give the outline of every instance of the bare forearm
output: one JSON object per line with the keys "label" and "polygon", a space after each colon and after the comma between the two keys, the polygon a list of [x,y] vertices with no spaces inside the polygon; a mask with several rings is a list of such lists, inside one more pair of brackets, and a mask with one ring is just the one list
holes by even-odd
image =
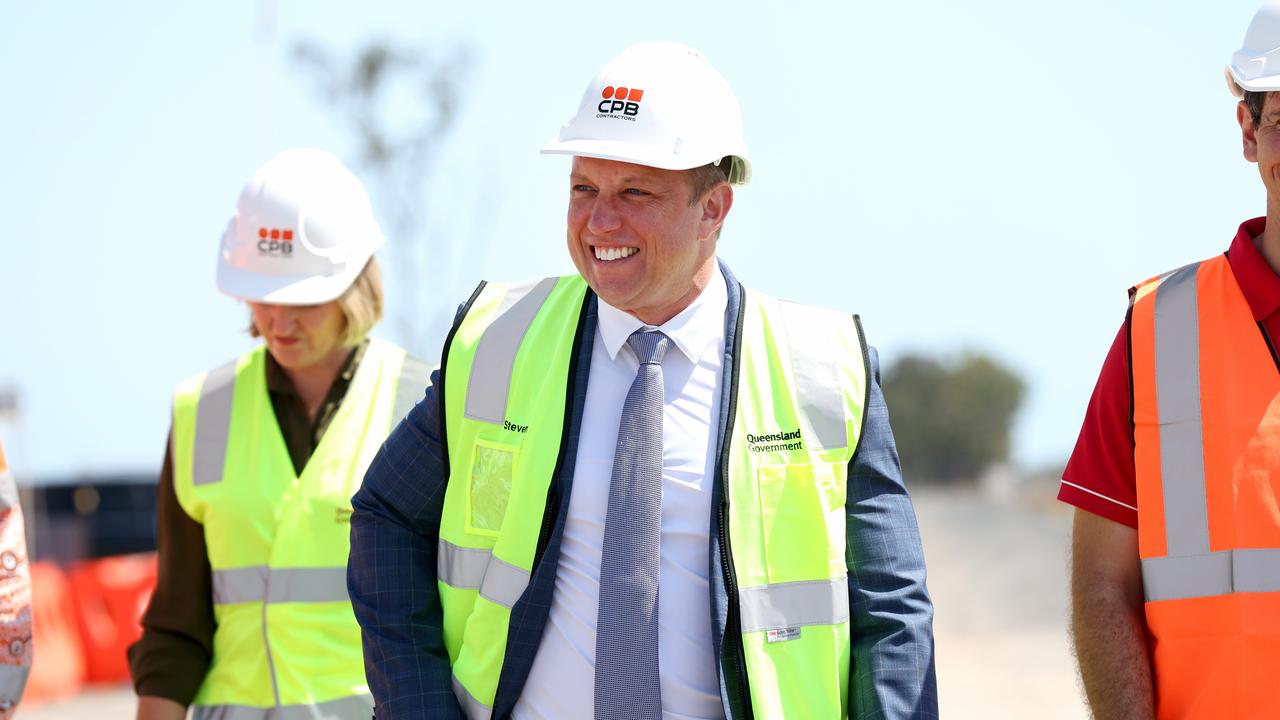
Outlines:
{"label": "bare forearm", "polygon": [[1151,669],[1146,637],[1145,622],[1140,609],[1136,615],[1127,600],[1119,598],[1078,594],[1073,602],[1072,621],[1072,636],[1085,692],[1096,719],[1148,720],[1154,717],[1154,698]]}
{"label": "bare forearm", "polygon": [[1149,653],[1135,532],[1118,524],[1078,511],[1074,536],[1072,562],[1072,611],[1071,634],[1085,692],[1094,717],[1098,720],[1151,720],[1155,717],[1152,667]]}

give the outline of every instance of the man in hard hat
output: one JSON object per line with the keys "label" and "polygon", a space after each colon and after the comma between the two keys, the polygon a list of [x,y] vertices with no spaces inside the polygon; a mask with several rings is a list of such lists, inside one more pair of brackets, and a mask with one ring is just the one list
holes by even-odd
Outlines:
{"label": "man in hard hat", "polygon": [[744,288],[715,256],[717,237],[750,170],[736,97],[725,81],[697,51],[671,43],[644,43],[625,50],[590,82],[578,112],[543,152],[574,156],[569,181],[568,248],[579,274],[518,285],[482,284],[460,311],[426,398],[390,436],[354,499],[349,584],[379,718],[933,718],[937,715],[930,604],[915,516],[902,481],[878,377],[876,354],[865,345],[856,316],[780,301]]}
{"label": "man in hard hat", "polygon": [[1074,452],[1064,474],[1059,498],[1076,506],[1072,566],[1072,632],[1086,693],[1097,718],[1280,718],[1280,696],[1273,688],[1280,666],[1280,450],[1280,112],[1280,2],[1271,1],[1258,12],[1228,70],[1246,160],[1257,163],[1267,192],[1266,216],[1244,221],[1225,253],[1143,281],[1130,291],[1129,313],[1106,358]]}

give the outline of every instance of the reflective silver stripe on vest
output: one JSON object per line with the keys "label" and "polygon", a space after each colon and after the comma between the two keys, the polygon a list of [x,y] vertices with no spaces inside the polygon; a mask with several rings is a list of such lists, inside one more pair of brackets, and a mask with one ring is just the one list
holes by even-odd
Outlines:
{"label": "reflective silver stripe on vest", "polygon": [[271,603],[295,602],[310,603],[335,602],[345,602],[349,601],[346,579],[346,566],[332,567],[279,568],[271,570],[268,580],[266,602]]}
{"label": "reflective silver stripe on vest", "polygon": [[265,598],[269,571],[268,566],[252,566],[237,568],[213,570],[212,575],[213,604],[231,604],[261,601]]}
{"label": "reflective silver stripe on vest", "polygon": [[491,557],[489,549],[466,548],[441,540],[438,545],[437,571],[439,580],[455,588],[462,589],[480,589]]}
{"label": "reflective silver stripe on vest", "polygon": [[1280,592],[1280,549],[1239,549],[1194,556],[1146,558],[1142,562],[1144,593],[1148,602],[1215,596],[1235,593]]}
{"label": "reflective silver stripe on vest", "polygon": [[417,358],[406,355],[403,362],[396,386],[395,401],[392,414],[391,425],[394,428],[424,396],[426,388],[430,380],[430,374],[433,368],[427,363]]}
{"label": "reflective silver stripe on vest", "polygon": [[230,604],[252,602],[280,603],[291,602],[309,603],[349,601],[346,583],[346,567],[305,568],[269,568],[263,565],[212,571],[214,604]]}
{"label": "reflective silver stripe on vest", "polygon": [[504,421],[507,401],[515,357],[527,331],[557,282],[557,278],[546,278],[531,286],[527,284],[510,287],[499,308],[496,318],[486,329],[477,345],[468,382],[464,414],[466,418],[479,421],[500,424]]}
{"label": "reflective silver stripe on vest", "polygon": [[438,544],[437,574],[439,580],[457,589],[478,589],[481,596],[508,609],[512,608],[527,588],[531,578],[530,573],[499,558],[493,556],[490,550],[461,547],[442,540]]}
{"label": "reflective silver stripe on vest", "polygon": [[194,485],[198,486],[221,482],[227,450],[234,392],[236,360],[208,372],[203,383],[197,409],[192,471]]}
{"label": "reflective silver stripe on vest", "polygon": [[1200,387],[1197,279],[1198,263],[1173,272],[1156,290],[1154,312],[1154,346],[1162,485],[1168,557],[1203,556],[1209,552],[1209,538],[1202,430]]}
{"label": "reflective silver stripe on vest", "polygon": [[741,628],[743,633],[816,625],[831,625],[846,622],[850,616],[847,578],[830,580],[784,583],[740,589]]}
{"label": "reflective silver stripe on vest", "polygon": [[453,675],[452,684],[455,695],[464,714],[470,720],[488,720],[492,715],[492,708],[485,705],[475,698],[457,678]]}
{"label": "reflective silver stripe on vest", "polygon": [[531,577],[530,573],[495,556],[491,556],[478,594],[489,600],[508,609],[512,608],[519,599],[528,585]]}
{"label": "reflective silver stripe on vest", "polygon": [[284,705],[267,708],[237,705],[193,706],[193,720],[368,720],[373,713],[373,699],[371,695],[362,694],[319,703],[309,704]]}
{"label": "reflective silver stripe on vest", "polygon": [[840,386],[836,358],[832,341],[833,330],[831,326],[832,312],[780,300],[779,305],[785,323],[802,424],[802,434],[810,450],[847,447],[848,441],[845,419],[844,394]]}

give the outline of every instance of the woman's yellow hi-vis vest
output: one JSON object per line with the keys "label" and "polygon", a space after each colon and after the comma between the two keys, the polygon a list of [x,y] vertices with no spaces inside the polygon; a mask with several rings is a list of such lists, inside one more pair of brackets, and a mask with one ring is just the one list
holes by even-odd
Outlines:
{"label": "woman's yellow hi-vis vest", "polygon": [[[747,290],[743,297],[734,368],[725,367],[725,381],[735,383],[730,399],[730,440],[718,464],[727,504],[722,507],[722,534],[730,561],[721,558],[733,606],[726,642],[737,638],[754,712],[760,718],[847,718],[850,643],[845,510],[847,471],[860,435],[867,393],[866,356],[860,328],[853,316],[782,301]],[[579,276],[571,276],[524,285],[481,285],[449,342],[443,378],[449,481],[441,520],[438,567],[445,642],[452,663],[455,694],[469,719],[490,718],[503,663],[512,608],[524,592],[550,531],[549,492],[563,457],[571,366],[580,338],[588,287]]]}
{"label": "woman's yellow hi-vis vest", "polygon": [[405,351],[388,343],[371,339],[340,406],[301,475],[296,475],[265,385],[265,349],[261,346],[224,366],[181,383],[175,393],[172,448],[176,496],[185,513],[203,526],[211,568],[216,627],[211,665],[193,704],[196,720],[252,719],[370,718],[373,704],[365,679],[361,639],[346,588],[350,501],[373,457],[392,427],[422,394],[426,378],[405,370]]}

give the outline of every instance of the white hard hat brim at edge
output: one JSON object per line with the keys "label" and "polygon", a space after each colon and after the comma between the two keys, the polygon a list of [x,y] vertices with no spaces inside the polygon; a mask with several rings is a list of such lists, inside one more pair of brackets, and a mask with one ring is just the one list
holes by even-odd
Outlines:
{"label": "white hard hat brim at edge", "polygon": [[[693,160],[691,156],[663,155],[645,147],[639,148],[634,143],[591,139],[581,139],[562,141],[556,136],[540,149],[540,154],[551,154],[589,157],[635,164],[669,170],[688,170],[720,161],[725,156],[719,155]],[[739,170],[733,184],[746,185],[751,181],[751,166],[744,154],[731,154]]]}
{"label": "white hard hat brim at edge", "polygon": [[341,272],[331,275],[298,276],[294,275],[265,275],[239,269],[226,262],[219,262],[216,281],[218,289],[225,294],[245,301],[284,305],[317,305],[335,300],[347,290],[363,270],[372,252],[363,261],[349,263]]}
{"label": "white hard hat brim at edge", "polygon": [[1227,71],[1230,77],[1242,90],[1252,92],[1269,92],[1280,91],[1280,75],[1269,75],[1246,80],[1235,66],[1228,66]]}

